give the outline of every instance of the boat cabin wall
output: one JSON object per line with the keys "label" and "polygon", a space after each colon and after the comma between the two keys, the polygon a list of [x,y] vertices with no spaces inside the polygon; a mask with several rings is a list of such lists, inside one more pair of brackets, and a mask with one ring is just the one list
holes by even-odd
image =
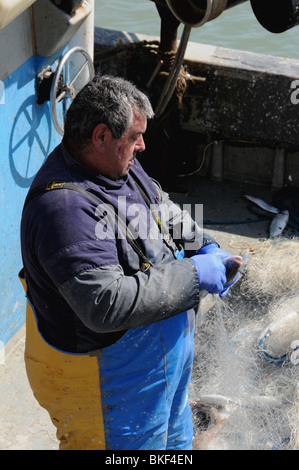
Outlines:
{"label": "boat cabin wall", "polygon": [[297,131],[299,123],[299,61],[259,54],[203,45],[191,45],[186,57],[186,66],[191,75],[204,77],[205,81],[195,81],[189,86],[184,98],[180,117],[182,130],[197,134],[205,134],[209,161],[206,165],[206,173],[216,180],[226,179],[256,183],[278,189],[286,185],[299,185],[299,135]]}

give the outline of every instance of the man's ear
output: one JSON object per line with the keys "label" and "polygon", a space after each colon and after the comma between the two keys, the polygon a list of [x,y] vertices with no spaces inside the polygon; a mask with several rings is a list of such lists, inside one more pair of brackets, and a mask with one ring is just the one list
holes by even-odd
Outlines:
{"label": "man's ear", "polygon": [[101,123],[102,124],[99,124],[94,128],[92,136],[92,142],[96,147],[100,148],[104,147],[106,138],[109,132],[110,132],[108,128],[105,124]]}

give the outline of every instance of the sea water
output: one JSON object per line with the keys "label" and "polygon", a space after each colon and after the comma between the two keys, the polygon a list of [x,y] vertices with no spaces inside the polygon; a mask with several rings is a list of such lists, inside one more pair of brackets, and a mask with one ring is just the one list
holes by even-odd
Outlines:
{"label": "sea water", "polygon": [[[264,29],[257,21],[251,9],[250,1],[249,1],[223,12],[217,19],[211,21],[200,27],[192,28],[190,38],[192,42],[202,43],[265,54],[295,59],[299,59],[298,41],[299,37],[299,25],[281,34],[273,34]],[[107,3],[100,0],[95,0],[95,26],[155,36],[159,36],[160,26],[160,20],[154,2],[150,0],[111,0]],[[179,38],[183,29],[182,24],[179,29]]]}

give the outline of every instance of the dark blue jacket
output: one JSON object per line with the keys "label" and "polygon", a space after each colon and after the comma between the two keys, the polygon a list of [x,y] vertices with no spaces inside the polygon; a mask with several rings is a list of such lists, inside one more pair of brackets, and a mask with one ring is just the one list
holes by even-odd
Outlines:
{"label": "dark blue jacket", "polygon": [[[49,181],[61,181],[74,183],[96,196],[94,200],[81,193],[67,189],[47,191],[36,196],[28,202],[23,212],[21,228],[21,247],[25,273],[29,290],[29,298],[34,308],[40,332],[51,345],[63,351],[84,353],[108,346],[121,337],[127,329],[147,325],[173,316],[198,305],[200,292],[196,268],[188,257],[202,246],[215,241],[205,235],[188,214],[170,201],[167,194],[148,177],[137,160],[126,177],[116,181],[101,176],[75,161],[61,144],[50,155],[37,174],[31,187],[29,193],[40,185]],[[150,209],[136,185],[138,181],[163,222],[172,231],[173,227],[180,233],[178,242],[189,246],[184,259],[176,260],[173,251],[164,240]],[[118,216],[126,219],[124,226],[133,227],[139,235],[138,242],[151,265],[145,272],[140,269],[140,257],[128,241],[124,232],[120,230]]]}

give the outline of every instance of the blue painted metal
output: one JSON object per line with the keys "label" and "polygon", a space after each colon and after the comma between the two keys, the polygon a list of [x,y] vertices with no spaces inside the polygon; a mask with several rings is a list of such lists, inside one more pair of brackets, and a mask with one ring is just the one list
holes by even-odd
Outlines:
{"label": "blue painted metal", "polygon": [[55,61],[56,56],[50,59],[38,56],[33,56],[4,80],[1,84],[0,97],[0,180],[1,184],[0,199],[0,254],[1,258],[0,269],[0,344],[6,344],[25,322],[25,299],[23,289],[18,278],[18,273],[22,266],[20,247],[20,222],[23,203],[30,185],[37,171],[51,150],[60,142],[61,138],[52,123],[50,106],[48,102],[42,105],[36,105],[35,78],[45,64],[52,65]]}

